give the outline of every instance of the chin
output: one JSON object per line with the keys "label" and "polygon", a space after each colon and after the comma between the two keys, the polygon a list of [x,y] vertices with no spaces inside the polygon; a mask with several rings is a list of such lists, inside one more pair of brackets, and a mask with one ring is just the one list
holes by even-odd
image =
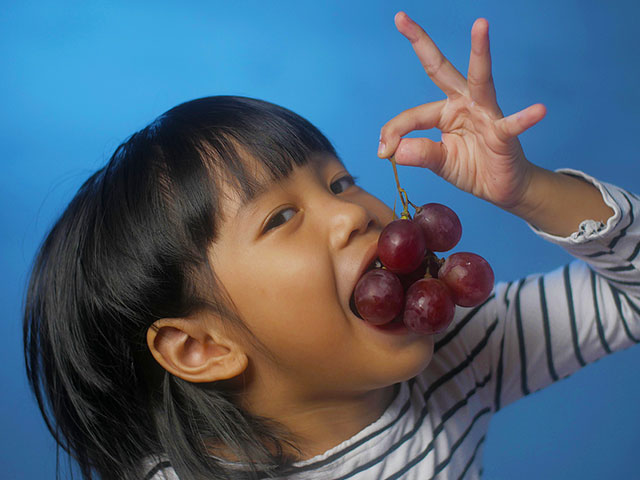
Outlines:
{"label": "chin", "polygon": [[390,362],[384,373],[388,384],[393,384],[409,380],[423,372],[431,362],[433,355],[434,343],[433,336],[425,336],[424,341],[406,348],[404,351],[395,355],[392,362]]}
{"label": "chin", "polygon": [[406,381],[420,374],[427,368],[431,361],[432,356],[429,354],[428,358],[421,362],[416,362],[416,364],[412,365],[404,371],[403,371],[398,380],[398,382]]}

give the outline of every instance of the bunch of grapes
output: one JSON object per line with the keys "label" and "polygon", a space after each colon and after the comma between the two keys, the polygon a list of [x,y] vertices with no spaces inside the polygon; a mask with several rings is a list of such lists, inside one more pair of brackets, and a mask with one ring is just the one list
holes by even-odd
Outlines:
{"label": "bunch of grapes", "polygon": [[[467,307],[475,306],[481,303],[489,296],[494,284],[494,274],[488,262],[477,254],[466,252],[455,253],[444,259],[438,258],[434,252],[445,252],[452,249],[461,238],[462,230],[460,220],[454,211],[444,205],[432,203],[417,207],[409,201],[405,191],[399,185],[395,163],[392,159],[397,186],[404,208],[400,219],[393,221],[384,228],[378,240],[377,252],[379,261],[373,269],[365,273],[357,283],[354,293],[354,301],[357,312],[364,320],[376,325],[382,325],[401,320],[411,331],[424,334],[433,334],[445,330],[453,319],[456,305]],[[408,211],[409,204],[415,208],[415,215],[411,218]]]}

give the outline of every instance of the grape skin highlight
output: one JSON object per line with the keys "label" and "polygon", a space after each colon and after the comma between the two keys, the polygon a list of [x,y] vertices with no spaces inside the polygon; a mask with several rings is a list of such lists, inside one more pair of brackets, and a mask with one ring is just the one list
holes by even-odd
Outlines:
{"label": "grape skin highlight", "polygon": [[418,281],[412,285],[406,293],[405,306],[403,317],[403,321],[408,328],[413,331],[422,334],[434,334],[445,330],[449,325],[453,319],[455,311],[455,305],[447,288],[440,280],[432,278],[426,278]]}
{"label": "grape skin highlight", "polygon": [[465,307],[473,307],[483,302],[490,294],[493,288],[494,282],[494,274],[488,262],[482,257],[476,254],[468,252],[459,252],[451,255],[447,258],[438,273],[438,278],[442,280],[450,290],[455,304]]}

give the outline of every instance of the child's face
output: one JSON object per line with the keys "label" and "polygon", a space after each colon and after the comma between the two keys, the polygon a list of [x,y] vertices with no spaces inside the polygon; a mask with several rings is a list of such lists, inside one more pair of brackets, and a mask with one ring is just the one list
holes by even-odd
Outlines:
{"label": "child's face", "polygon": [[414,376],[428,364],[433,350],[433,337],[416,335],[405,330],[393,332],[371,326],[353,314],[349,304],[356,282],[375,258],[378,237],[383,227],[393,219],[393,212],[380,201],[353,183],[344,166],[331,155],[321,155],[303,167],[296,168],[288,178],[274,184],[243,208],[233,194],[223,207],[228,219],[221,225],[219,238],[211,248],[212,265],[246,325],[272,355],[267,356],[248,341],[244,344],[254,376],[274,397],[279,389],[301,397],[368,392]]}

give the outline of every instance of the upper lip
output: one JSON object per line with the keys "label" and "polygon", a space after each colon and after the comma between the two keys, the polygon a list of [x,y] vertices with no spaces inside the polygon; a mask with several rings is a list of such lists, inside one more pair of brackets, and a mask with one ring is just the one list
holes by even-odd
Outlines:
{"label": "upper lip", "polygon": [[366,254],[360,267],[359,272],[359,277],[361,277],[365,272],[377,258],[377,241],[371,245]]}
{"label": "upper lip", "polygon": [[352,283],[352,287],[351,294],[355,289],[356,284],[359,280],[371,265],[377,257],[377,238],[376,241],[371,244],[367,250],[358,269],[356,278]]}

